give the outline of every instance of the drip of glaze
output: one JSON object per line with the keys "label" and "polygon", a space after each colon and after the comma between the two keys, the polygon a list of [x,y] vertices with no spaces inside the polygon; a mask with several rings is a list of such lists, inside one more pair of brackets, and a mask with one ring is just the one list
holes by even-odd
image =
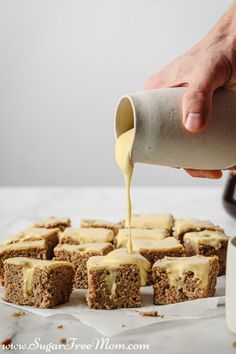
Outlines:
{"label": "drip of glaze", "polygon": [[128,247],[129,253],[133,252],[132,240],[131,229],[131,222],[132,208],[130,192],[131,181],[133,172],[133,165],[131,161],[130,154],[131,149],[134,136],[134,129],[131,129],[120,135],[116,142],[115,153],[117,163],[121,170],[123,174],[125,182],[126,194],[126,206],[127,224],[129,231],[129,239],[127,247]]}

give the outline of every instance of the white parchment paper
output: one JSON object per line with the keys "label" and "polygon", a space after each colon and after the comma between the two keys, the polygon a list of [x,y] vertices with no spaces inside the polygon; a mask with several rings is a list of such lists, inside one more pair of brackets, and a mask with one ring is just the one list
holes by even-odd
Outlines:
{"label": "white parchment paper", "polygon": [[[37,315],[44,317],[63,314],[71,315],[82,322],[85,325],[92,327],[105,336],[111,336],[132,329],[140,328],[151,324],[160,322],[196,319],[213,316],[217,315],[217,309],[220,305],[224,305],[225,296],[225,277],[218,277],[217,286],[215,296],[211,298],[201,299],[174,304],[161,306],[153,305],[153,290],[151,286],[142,288],[143,307],[130,309],[102,310],[92,310],[87,307],[85,299],[86,290],[74,290],[68,303],[59,306],[53,309],[40,309],[29,306],[20,306],[7,303],[0,299],[0,301],[5,304],[21,310],[28,311]],[[161,317],[147,317],[140,316],[139,312],[148,312],[156,310]],[[0,290],[2,299],[3,290],[2,287]]]}

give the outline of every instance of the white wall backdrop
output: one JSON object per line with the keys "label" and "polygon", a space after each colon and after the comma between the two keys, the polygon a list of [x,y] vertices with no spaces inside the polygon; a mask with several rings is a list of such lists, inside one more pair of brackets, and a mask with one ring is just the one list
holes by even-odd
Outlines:
{"label": "white wall backdrop", "polygon": [[[0,162],[1,168],[0,185],[117,185],[123,183],[121,175],[114,161],[113,153],[114,149],[113,118],[115,104],[120,95],[142,89],[146,78],[176,56],[184,52],[206,33],[233,1],[226,0],[74,0],[0,0]],[[222,182],[212,182],[192,179],[180,171],[160,167],[139,165],[136,170],[134,183],[143,185],[174,184],[209,184],[214,185]]]}

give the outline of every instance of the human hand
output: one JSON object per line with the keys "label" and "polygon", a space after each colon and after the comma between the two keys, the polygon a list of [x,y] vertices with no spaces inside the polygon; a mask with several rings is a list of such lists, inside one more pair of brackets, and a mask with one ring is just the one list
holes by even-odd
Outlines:
{"label": "human hand", "polygon": [[[165,67],[159,72],[150,77],[146,83],[145,88],[150,89],[166,87],[188,87],[183,97],[182,105],[183,117],[183,123],[186,129],[194,134],[204,130],[211,116],[212,96],[214,92],[217,88],[224,87],[235,89],[236,85],[236,7],[235,4],[219,21],[210,33],[185,54],[177,58]],[[218,170],[213,171],[186,169],[189,174],[194,177],[199,177],[212,178],[216,179],[222,177],[222,171]]]}

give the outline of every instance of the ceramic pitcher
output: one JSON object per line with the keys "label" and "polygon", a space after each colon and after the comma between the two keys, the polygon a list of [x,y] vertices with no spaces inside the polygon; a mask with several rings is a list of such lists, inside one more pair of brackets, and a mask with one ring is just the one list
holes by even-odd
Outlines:
{"label": "ceramic pitcher", "polygon": [[213,105],[211,118],[205,130],[199,133],[192,133],[186,130],[182,123],[182,98],[186,88],[164,88],[138,92],[133,94],[122,97],[118,103],[115,115],[115,129],[117,138],[126,131],[134,127],[135,133],[131,151],[131,159],[133,163],[137,162],[175,167],[212,170],[217,169],[226,169],[236,164],[236,92],[224,89],[220,89],[215,92],[213,96]]}

